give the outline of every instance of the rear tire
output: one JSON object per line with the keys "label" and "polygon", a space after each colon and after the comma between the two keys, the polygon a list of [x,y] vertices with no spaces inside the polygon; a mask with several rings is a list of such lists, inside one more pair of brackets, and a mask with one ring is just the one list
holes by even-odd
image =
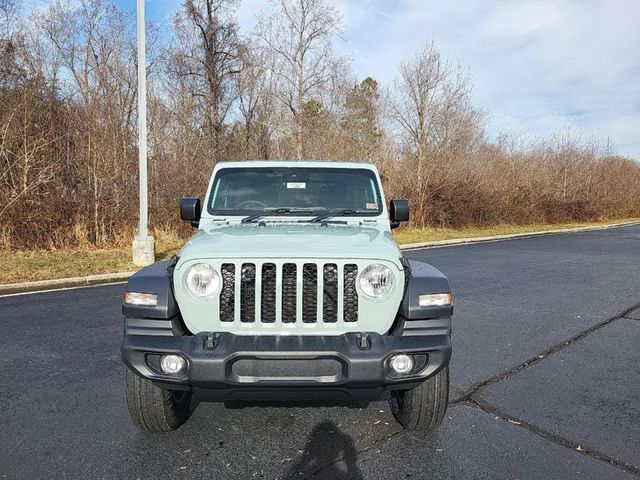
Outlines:
{"label": "rear tire", "polygon": [[443,421],[447,407],[449,391],[449,369],[445,367],[435,375],[429,378],[421,384],[413,389],[400,391],[392,391],[390,402],[391,409],[397,421],[407,430],[428,432],[436,429]]}
{"label": "rear tire", "polygon": [[154,385],[150,380],[142,378],[127,369],[126,376],[126,393],[128,409],[132,420],[141,431],[152,433],[173,431],[180,427],[189,417],[191,413],[191,406],[192,393],[188,391],[175,391],[162,389]]}

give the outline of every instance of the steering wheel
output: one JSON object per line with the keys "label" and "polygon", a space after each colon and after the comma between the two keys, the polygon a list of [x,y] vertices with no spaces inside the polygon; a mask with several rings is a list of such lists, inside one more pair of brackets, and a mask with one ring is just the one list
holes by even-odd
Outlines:
{"label": "steering wheel", "polygon": [[265,204],[259,201],[251,200],[241,202],[238,206],[239,209],[266,209],[267,207]]}

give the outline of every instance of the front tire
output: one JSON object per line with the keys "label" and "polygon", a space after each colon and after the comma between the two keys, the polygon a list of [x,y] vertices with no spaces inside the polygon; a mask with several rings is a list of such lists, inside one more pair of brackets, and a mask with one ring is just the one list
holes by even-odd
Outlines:
{"label": "front tire", "polygon": [[191,413],[191,406],[192,393],[187,391],[175,391],[162,389],[154,385],[150,380],[142,378],[127,369],[126,376],[126,395],[128,408],[131,418],[138,428],[142,431],[152,433],[173,431],[180,427],[189,417]]}
{"label": "front tire", "polygon": [[449,392],[449,370],[447,366],[434,375],[418,386],[410,390],[398,391],[392,391],[390,402],[391,409],[397,421],[407,430],[427,432],[435,430],[443,421],[447,407]]}

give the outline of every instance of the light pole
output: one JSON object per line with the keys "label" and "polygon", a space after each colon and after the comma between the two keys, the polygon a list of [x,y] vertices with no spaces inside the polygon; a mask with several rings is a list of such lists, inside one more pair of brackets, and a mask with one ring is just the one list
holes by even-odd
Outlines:
{"label": "light pole", "polygon": [[141,266],[149,265],[155,261],[155,246],[153,237],[148,234],[148,203],[147,180],[147,116],[146,93],[145,23],[144,0],[137,0],[137,35],[138,73],[138,138],[139,160],[139,233],[133,240],[132,251],[134,264]]}

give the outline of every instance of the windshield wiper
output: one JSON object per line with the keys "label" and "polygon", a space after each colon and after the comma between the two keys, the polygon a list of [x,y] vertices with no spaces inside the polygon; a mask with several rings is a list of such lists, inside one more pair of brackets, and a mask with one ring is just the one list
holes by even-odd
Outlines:
{"label": "windshield wiper", "polygon": [[290,213],[296,214],[297,213],[308,213],[314,210],[300,208],[296,209],[296,208],[283,207],[281,208],[270,209],[254,214],[250,215],[242,219],[240,223],[249,223],[259,218],[266,216],[277,216]]}
{"label": "windshield wiper", "polygon": [[241,220],[241,223],[248,223],[253,221],[259,218],[270,215],[276,216],[281,215],[285,213],[288,213],[292,210],[289,208],[278,208],[276,209],[264,210],[261,212],[247,216]]}
{"label": "windshield wiper", "polygon": [[333,210],[317,216],[307,221],[313,223],[321,222],[326,219],[333,217],[337,217],[341,216],[357,214],[362,213],[371,213],[358,210],[348,209],[340,209],[338,210]]}

